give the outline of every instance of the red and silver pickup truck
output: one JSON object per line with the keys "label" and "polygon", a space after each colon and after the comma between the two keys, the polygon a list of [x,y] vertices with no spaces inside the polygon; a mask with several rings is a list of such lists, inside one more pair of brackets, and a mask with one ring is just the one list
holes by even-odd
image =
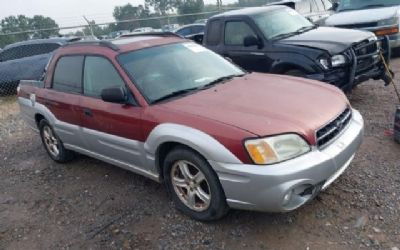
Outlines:
{"label": "red and silver pickup truck", "polygon": [[22,113],[28,124],[39,132],[45,148],[52,159],[58,162],[66,162],[72,158],[75,152],[93,157],[164,183],[178,209],[197,220],[211,220],[221,218],[230,208],[276,212],[291,211],[303,205],[332,183],[349,165],[362,141],[363,135],[363,120],[359,112],[352,108],[344,94],[335,87],[310,80],[292,77],[245,72],[220,56],[201,46],[170,34],[153,33],[109,41],[72,43],[57,50],[49,64],[44,82],[22,82],[17,93]]}

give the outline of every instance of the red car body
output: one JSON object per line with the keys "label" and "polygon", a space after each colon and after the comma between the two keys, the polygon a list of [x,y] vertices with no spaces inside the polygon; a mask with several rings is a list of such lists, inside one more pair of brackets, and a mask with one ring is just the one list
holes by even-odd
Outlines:
{"label": "red car body", "polygon": [[[117,56],[128,52],[188,41],[175,37],[159,37],[155,36],[150,39],[133,39],[129,38],[118,40],[114,43],[118,50],[92,43],[67,46],[56,51],[49,65],[43,88],[38,88],[31,84],[22,84],[18,96],[24,113],[32,126],[42,118],[59,121],[84,129],[134,142],[144,143],[144,151],[156,152],[148,158],[159,160],[159,145],[150,150],[147,142],[155,129],[166,124],[176,124],[183,128],[189,128],[203,138],[212,138],[212,143],[208,144],[202,139],[190,141],[182,136],[180,143],[185,144],[202,154],[218,175],[230,207],[268,211],[287,211],[297,208],[312,197],[308,196],[295,204],[283,206],[280,202],[295,185],[300,185],[305,190],[311,186],[316,187],[324,182],[331,183],[348,165],[361,142],[363,126],[362,119],[358,112],[352,109],[345,95],[335,87],[306,79],[283,76],[252,73],[182,97],[155,104],[149,104],[120,64]],[[137,105],[121,105],[82,95],[52,90],[53,74],[59,58],[72,55],[94,55],[106,58],[111,62],[133,95]],[[247,139],[262,138],[289,133],[299,135],[310,147],[311,152],[294,160],[270,167],[260,167],[255,165],[244,144]],[[344,110],[353,110],[353,116],[349,115],[348,125],[339,124],[338,129],[343,129],[338,136],[332,139],[333,144],[325,149],[317,145],[316,132],[341,115]],[[229,156],[231,160],[222,160],[205,152],[220,151],[225,148],[224,154]],[[47,111],[50,117],[35,110],[35,103]],[[261,191],[256,195],[250,196],[244,193],[245,189]],[[162,180],[161,173],[150,174],[153,179]],[[180,130],[168,135],[179,137]],[[86,140],[82,136],[75,140]],[[156,166],[162,164],[155,161]]]}

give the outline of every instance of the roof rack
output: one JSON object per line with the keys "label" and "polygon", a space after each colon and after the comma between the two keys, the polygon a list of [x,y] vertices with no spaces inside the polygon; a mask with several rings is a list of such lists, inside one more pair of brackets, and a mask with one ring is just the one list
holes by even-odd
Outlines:
{"label": "roof rack", "polygon": [[150,32],[136,33],[132,33],[124,34],[118,37],[119,38],[133,37],[142,36],[154,36],[171,37],[177,37],[182,38],[181,36],[175,33],[169,31],[167,32]]}
{"label": "roof rack", "polygon": [[91,40],[88,40],[84,41],[80,41],[68,43],[63,46],[64,47],[68,47],[86,45],[96,45],[112,49],[112,50],[117,51],[119,50],[119,47],[112,43],[113,42],[103,40],[99,41],[95,40],[89,41]]}

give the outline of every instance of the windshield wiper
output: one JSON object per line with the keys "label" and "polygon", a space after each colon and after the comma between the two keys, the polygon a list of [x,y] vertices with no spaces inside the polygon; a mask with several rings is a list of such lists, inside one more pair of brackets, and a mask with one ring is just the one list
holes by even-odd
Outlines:
{"label": "windshield wiper", "polygon": [[240,77],[246,75],[244,74],[233,74],[231,75],[220,77],[200,87],[197,89],[201,90],[209,88],[217,84],[226,82],[226,81],[230,80],[235,77]]}
{"label": "windshield wiper", "polygon": [[185,89],[181,90],[174,91],[166,95],[152,101],[151,103],[154,104],[171,98],[182,95],[187,94],[194,91],[198,90],[197,86],[196,88]]}
{"label": "windshield wiper", "polygon": [[280,34],[276,36],[272,37],[272,39],[276,40],[280,40],[286,38],[303,33],[310,30],[314,29],[319,26],[315,25],[312,25],[314,26],[305,26],[295,31],[287,33]]}
{"label": "windshield wiper", "polygon": [[174,97],[184,95],[193,92],[206,89],[210,87],[219,83],[221,83],[231,79],[235,77],[240,77],[246,75],[244,74],[233,74],[231,75],[220,77],[210,82],[205,85],[198,87],[180,90],[174,91],[164,96],[152,101],[151,104],[153,104],[169,99]]}

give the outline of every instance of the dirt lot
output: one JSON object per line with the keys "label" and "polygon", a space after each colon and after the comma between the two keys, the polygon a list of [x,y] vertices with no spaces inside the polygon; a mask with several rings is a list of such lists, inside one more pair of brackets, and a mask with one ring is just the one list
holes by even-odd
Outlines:
{"label": "dirt lot", "polygon": [[[285,214],[273,214],[237,211],[232,211],[221,221],[210,223],[200,223],[187,218],[174,209],[163,186],[137,175],[87,157],[82,156],[70,164],[60,165],[51,161],[42,147],[39,137],[21,121],[14,98],[0,98],[0,249],[65,249],[69,248],[152,249],[363,249],[387,249],[398,250],[400,246],[400,146],[394,143],[390,134],[396,102],[392,87],[383,87],[382,82],[371,82],[358,87],[349,97],[354,107],[360,110],[366,121],[366,134],[364,143],[350,168],[326,192],[322,193],[311,203],[294,212]],[[392,62],[400,77],[400,58]]]}

